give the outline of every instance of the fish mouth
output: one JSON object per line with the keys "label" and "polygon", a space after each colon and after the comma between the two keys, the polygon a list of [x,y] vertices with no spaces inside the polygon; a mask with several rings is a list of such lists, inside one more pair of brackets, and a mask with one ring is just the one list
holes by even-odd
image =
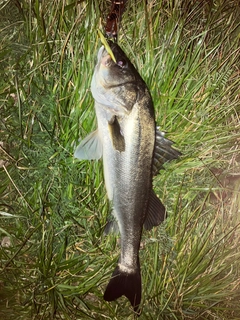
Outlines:
{"label": "fish mouth", "polygon": [[[109,63],[111,62],[115,64],[117,62],[111,56],[111,55],[105,47],[106,46],[102,45],[99,50],[98,55],[98,62],[101,62],[102,64],[107,65],[106,61],[107,62]],[[116,46],[113,42],[109,41],[108,43],[109,47],[111,50],[114,57],[115,58],[116,51],[114,53]],[[103,58],[103,62],[102,60]]]}
{"label": "fish mouth", "polygon": [[99,49],[98,56],[98,62],[99,66],[100,64],[106,67],[110,66],[113,62],[115,65],[115,63],[108,52],[107,51],[105,47],[103,46]]}

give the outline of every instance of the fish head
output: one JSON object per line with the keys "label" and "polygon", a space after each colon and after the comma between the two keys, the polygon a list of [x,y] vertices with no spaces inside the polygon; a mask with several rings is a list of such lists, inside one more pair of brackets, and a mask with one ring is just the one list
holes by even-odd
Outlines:
{"label": "fish head", "polygon": [[108,43],[116,61],[114,61],[103,45],[98,51],[97,61],[91,85],[91,90],[95,101],[104,106],[109,108],[116,115],[120,115],[129,113],[136,102],[138,98],[139,94],[146,85],[145,84],[135,68],[121,48],[115,43],[108,41]]}

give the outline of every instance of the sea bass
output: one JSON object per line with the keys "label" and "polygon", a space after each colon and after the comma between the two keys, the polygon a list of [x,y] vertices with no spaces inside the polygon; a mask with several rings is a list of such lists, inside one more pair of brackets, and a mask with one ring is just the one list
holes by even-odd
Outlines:
{"label": "sea bass", "polygon": [[[104,294],[104,300],[112,301],[124,295],[128,298],[137,313],[141,300],[141,278],[139,256],[139,250],[143,226],[148,230],[162,222],[166,216],[165,208],[152,189],[152,179],[166,161],[178,158],[180,153],[171,146],[172,142],[164,137],[163,133],[156,129],[153,102],[149,91],[144,81],[120,47],[116,43],[108,42],[117,62],[114,62],[109,54],[103,46],[99,49],[97,62],[91,84],[91,91],[95,101],[95,109],[97,117],[98,129],[85,138],[75,150],[74,157],[81,159],[99,159],[103,156],[104,177],[107,194],[112,206],[112,213],[117,222],[121,237],[121,255]],[[106,230],[112,229],[110,222]]]}

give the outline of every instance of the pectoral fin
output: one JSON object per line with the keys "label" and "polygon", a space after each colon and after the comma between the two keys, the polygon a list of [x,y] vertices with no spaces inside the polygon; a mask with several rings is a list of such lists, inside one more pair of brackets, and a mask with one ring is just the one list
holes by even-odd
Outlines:
{"label": "pectoral fin", "polygon": [[83,139],[77,147],[74,153],[74,157],[79,159],[82,160],[97,160],[101,158],[102,156],[102,143],[98,133],[98,130],[96,130]]}
{"label": "pectoral fin", "polygon": [[178,158],[181,154],[182,153],[172,147],[173,142],[170,140],[164,137],[164,133],[160,131],[157,126],[156,130],[155,141],[155,145],[153,163],[153,175],[157,175],[160,169],[163,169],[163,164],[167,162]]}
{"label": "pectoral fin", "polygon": [[150,194],[148,209],[148,210],[144,223],[144,228],[147,230],[151,230],[154,226],[158,226],[161,222],[163,222],[166,216],[166,210],[164,206],[156,195],[153,190],[152,190]]}
{"label": "pectoral fin", "polygon": [[125,150],[125,142],[124,137],[121,132],[121,130],[117,117],[114,117],[112,121],[108,124],[110,135],[112,142],[114,148],[120,152],[126,151]]}

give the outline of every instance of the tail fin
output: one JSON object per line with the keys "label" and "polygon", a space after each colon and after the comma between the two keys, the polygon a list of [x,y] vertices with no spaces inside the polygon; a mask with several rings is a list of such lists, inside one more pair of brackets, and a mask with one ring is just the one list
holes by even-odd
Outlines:
{"label": "tail fin", "polygon": [[141,301],[141,280],[140,267],[138,263],[138,267],[135,272],[128,273],[128,272],[121,270],[121,266],[117,265],[108,284],[104,294],[104,301],[111,301],[115,300],[123,295],[124,295],[128,298],[136,313],[140,314],[139,305]]}

